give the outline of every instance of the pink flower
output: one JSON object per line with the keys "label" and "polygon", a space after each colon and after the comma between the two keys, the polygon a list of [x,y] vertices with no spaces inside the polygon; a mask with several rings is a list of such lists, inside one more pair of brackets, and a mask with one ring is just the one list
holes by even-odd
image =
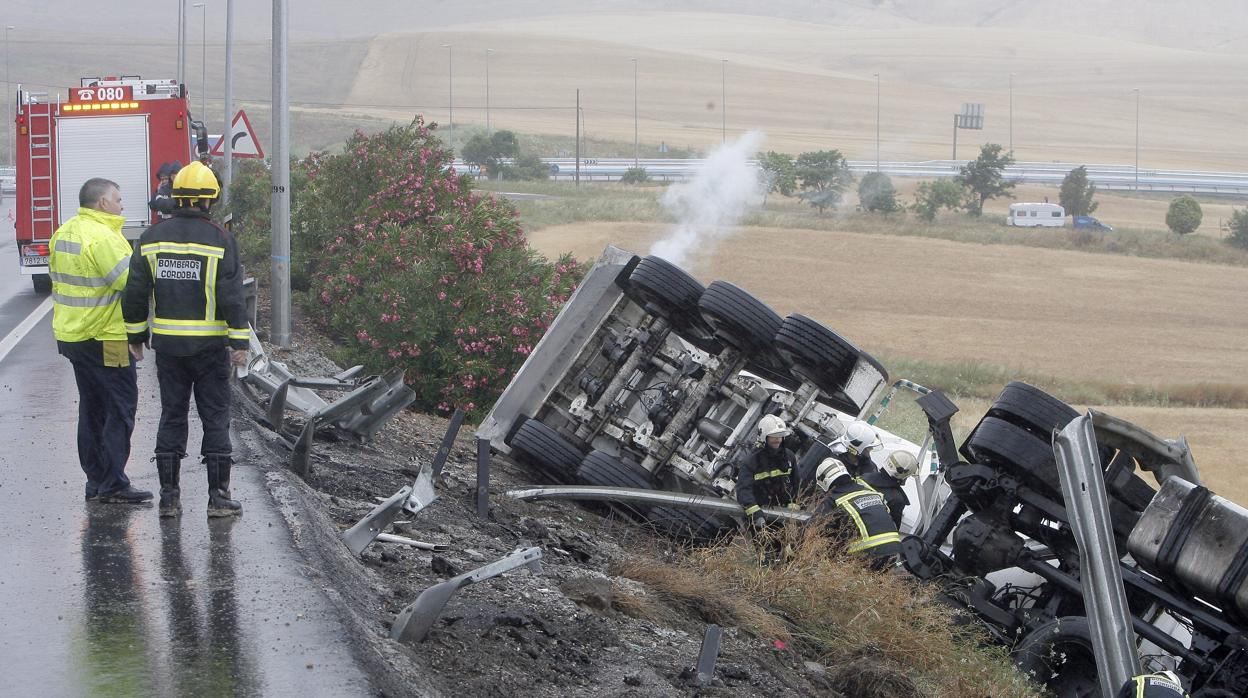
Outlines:
{"label": "pink flower", "polygon": [[445,301],[447,297],[447,295],[444,291],[440,291],[437,295],[438,300],[441,301]]}
{"label": "pink flower", "polygon": [[369,339],[369,335],[367,331],[360,329],[356,334],[357,339],[362,342],[367,342]]}

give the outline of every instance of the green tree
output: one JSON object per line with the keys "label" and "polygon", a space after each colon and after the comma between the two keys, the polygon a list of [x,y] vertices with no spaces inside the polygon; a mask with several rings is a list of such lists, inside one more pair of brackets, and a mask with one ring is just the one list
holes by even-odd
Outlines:
{"label": "green tree", "polygon": [[853,177],[849,170],[847,162],[838,150],[801,153],[795,163],[797,179],[802,189],[798,196],[815,207],[822,213],[828,208],[835,208],[841,201],[844,191],[853,183]]}
{"label": "green tree", "polygon": [[646,168],[640,167],[631,167],[626,170],[619,181],[624,184],[641,184],[651,181]]}
{"label": "green tree", "polygon": [[1059,202],[1065,210],[1068,215],[1075,216],[1089,215],[1096,210],[1099,204],[1093,200],[1096,190],[1096,186],[1088,181],[1086,166],[1080,166],[1070,171],[1063,180],[1059,196]]}
{"label": "green tree", "polygon": [[963,185],[957,179],[941,179],[932,181],[920,183],[916,190],[914,202],[910,208],[922,219],[928,221],[934,221],[937,213],[941,209],[956,210],[964,205],[964,201],[967,197],[967,193]]}
{"label": "green tree", "polygon": [[970,193],[965,202],[965,207],[970,214],[976,216],[982,215],[983,204],[990,199],[1009,195],[1011,189],[1015,186],[1015,181],[1003,179],[1004,169],[1015,162],[1011,153],[1003,153],[1001,144],[989,143],[982,146],[980,154],[977,159],[962,167],[957,179]]}
{"label": "green tree", "polygon": [[797,188],[797,174],[795,162],[791,155],[773,151],[769,151],[758,155],[762,181],[768,193],[774,192],[786,196],[792,196]]}
{"label": "green tree", "polygon": [[499,166],[502,177],[506,179],[529,180],[545,180],[550,178],[550,166],[533,153],[520,153],[510,164],[502,162]]}
{"label": "green tree", "polygon": [[1184,235],[1193,232],[1200,226],[1203,216],[1202,210],[1198,202],[1192,197],[1187,194],[1174,199],[1170,205],[1166,217],[1166,224],[1175,234]]}
{"label": "green tree", "polygon": [[1244,249],[1248,249],[1248,209],[1234,209],[1229,222],[1230,233],[1227,239],[1228,244]]}
{"label": "green tree", "polygon": [[519,157],[519,145],[514,133],[506,130],[499,130],[488,136],[479,132],[471,137],[461,150],[461,157],[465,162],[483,167],[491,174],[502,171],[501,164],[504,159],[514,159]]}
{"label": "green tree", "polygon": [[858,194],[861,208],[866,211],[885,213],[891,213],[899,211],[903,208],[896,198],[896,192],[888,175],[880,172],[870,172],[861,179],[858,186]]}

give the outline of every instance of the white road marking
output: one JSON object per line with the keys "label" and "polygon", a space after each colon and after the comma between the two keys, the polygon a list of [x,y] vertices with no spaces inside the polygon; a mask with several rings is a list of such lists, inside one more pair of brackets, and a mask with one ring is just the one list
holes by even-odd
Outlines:
{"label": "white road marking", "polygon": [[13,348],[51,311],[53,304],[52,298],[48,297],[27,316],[22,322],[0,341],[0,361],[4,360]]}

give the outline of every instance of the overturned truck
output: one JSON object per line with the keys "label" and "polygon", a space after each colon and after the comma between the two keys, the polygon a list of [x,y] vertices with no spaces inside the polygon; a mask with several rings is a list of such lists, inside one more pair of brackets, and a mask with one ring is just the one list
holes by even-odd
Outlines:
{"label": "overturned truck", "polygon": [[[1079,415],[1070,406],[1027,384],[1009,383],[961,445],[956,444],[948,420],[958,409],[944,396],[903,379],[893,382],[882,364],[827,327],[801,314],[782,318],[750,293],[722,280],[704,286],[681,269],[657,257],[640,257],[609,246],[478,428],[494,449],[527,462],[549,483],[682,493],[689,500],[731,496],[740,455],[755,444],[758,419],[777,414],[794,428],[786,444],[797,453],[804,482],[854,419],[874,424],[879,443],[872,456],[880,464],[894,450],[907,450],[920,458],[919,476],[905,483],[910,504],[903,515],[903,565],[914,577],[941,586],[944,597],[974,614],[1035,678],[1061,697],[1102,695],[1080,577],[1080,557],[1057,475],[1052,435]],[[1162,440],[1111,415],[1096,414],[1097,467],[1102,469],[1110,519],[1103,534],[1117,559],[1141,665],[1146,670],[1174,669],[1197,697],[1248,696],[1248,512],[1202,488],[1186,442]],[[720,509],[666,502],[651,506],[623,496],[623,511],[667,535],[709,541],[737,524]],[[899,390],[916,396],[914,413],[885,430],[885,415]]]}

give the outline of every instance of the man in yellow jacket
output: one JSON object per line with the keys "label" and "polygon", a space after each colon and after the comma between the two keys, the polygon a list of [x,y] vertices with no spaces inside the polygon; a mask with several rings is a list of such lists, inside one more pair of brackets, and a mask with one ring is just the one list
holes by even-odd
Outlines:
{"label": "man in yellow jacket", "polygon": [[153,498],[150,492],[134,489],[124,471],[129,455],[137,401],[136,369],[128,345],[121,304],[129,270],[131,247],[123,234],[122,200],[119,185],[105,178],[92,178],[80,189],[78,214],[64,223],[54,234],[50,242],[49,276],[52,282],[53,328],[59,353],[71,361],[80,397],[77,442],[80,464],[87,477],[86,499],[110,503],[142,503]]}

